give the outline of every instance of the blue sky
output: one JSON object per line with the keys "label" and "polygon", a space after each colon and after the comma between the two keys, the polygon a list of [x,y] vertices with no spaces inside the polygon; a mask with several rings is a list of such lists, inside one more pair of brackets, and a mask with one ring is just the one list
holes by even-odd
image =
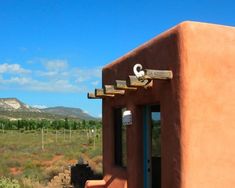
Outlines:
{"label": "blue sky", "polygon": [[154,1],[126,0],[27,0],[2,0],[0,3],[0,97],[16,97],[29,105],[50,106],[61,106],[78,107],[95,116],[101,116],[101,100],[89,100],[85,97],[87,92],[97,88],[101,87],[101,68],[121,56],[162,32],[179,23],[186,20],[190,20],[214,23],[235,26],[235,1],[203,0]]}

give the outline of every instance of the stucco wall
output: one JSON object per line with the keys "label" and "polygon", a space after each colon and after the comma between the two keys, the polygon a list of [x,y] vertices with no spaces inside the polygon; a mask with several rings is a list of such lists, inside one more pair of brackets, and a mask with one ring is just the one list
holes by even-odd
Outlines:
{"label": "stucco wall", "polygon": [[[165,188],[169,187],[176,188],[180,187],[181,160],[180,137],[180,127],[181,115],[180,110],[181,96],[180,75],[179,32],[179,27],[175,27],[150,41],[107,66],[103,70],[103,85],[108,84],[114,84],[117,79],[127,80],[129,75],[133,75],[133,65],[140,62],[145,68],[173,70],[174,75],[174,79],[169,81],[154,81],[154,86],[150,89],[145,89],[141,88],[136,91],[127,91],[124,96],[115,96],[115,99],[107,98],[103,99],[103,115],[104,165],[104,169],[105,179],[109,182],[108,187],[122,187],[127,179],[128,188],[143,188],[143,128],[142,109],[143,105],[156,104],[161,104],[162,136],[162,162],[164,167],[162,170],[163,177],[162,184]],[[127,128],[127,157],[127,169],[121,169],[115,166],[114,161],[114,141],[113,120],[112,113],[113,107],[118,107],[123,105],[133,112],[133,124]]]}
{"label": "stucco wall", "polygon": [[[184,22],[165,32],[105,67],[103,71],[103,84],[114,84],[117,79],[127,80],[129,75],[133,74],[132,69],[135,63],[141,63],[144,68],[155,69],[168,69],[173,71],[174,76],[171,81],[154,81],[153,88],[146,90],[142,88],[137,91],[129,91],[123,96],[117,96],[113,99],[109,98],[103,99],[103,135],[104,173],[107,183],[106,187],[117,188],[125,187],[126,182],[129,188],[143,188],[143,169],[142,106],[148,104],[161,104],[161,116],[162,172],[162,188],[212,188],[235,187],[235,181],[235,112],[235,29],[230,27],[192,22]],[[131,110],[133,114],[133,125],[127,127],[127,146],[128,164],[127,169],[116,167],[114,163],[114,137],[112,112],[113,107],[124,106]]]}
{"label": "stucco wall", "polygon": [[182,169],[184,172],[182,184],[182,188],[212,188],[235,187],[235,151],[234,147],[235,143],[235,28],[217,25],[197,23],[184,23],[181,34],[183,38],[182,43],[182,68],[184,97],[183,112],[182,136],[183,142]]}

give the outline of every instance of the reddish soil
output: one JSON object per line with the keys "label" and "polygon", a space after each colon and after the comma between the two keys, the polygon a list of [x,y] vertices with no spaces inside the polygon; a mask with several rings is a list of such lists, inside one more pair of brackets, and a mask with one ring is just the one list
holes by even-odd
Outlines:
{"label": "reddish soil", "polygon": [[52,160],[43,161],[42,164],[42,166],[44,166],[48,167],[52,165],[54,163],[60,160],[65,156],[62,155],[57,155],[53,157]]}
{"label": "reddish soil", "polygon": [[68,164],[75,165],[77,164],[78,160],[72,159],[74,160],[68,160]]}
{"label": "reddish soil", "polygon": [[11,167],[13,168],[9,168],[10,173],[13,175],[18,175],[22,173],[22,169],[21,168]]}

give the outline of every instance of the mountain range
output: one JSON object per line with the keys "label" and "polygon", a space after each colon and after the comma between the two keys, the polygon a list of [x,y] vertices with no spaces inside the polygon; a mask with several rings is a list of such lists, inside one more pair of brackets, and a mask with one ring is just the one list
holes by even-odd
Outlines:
{"label": "mountain range", "polygon": [[66,117],[71,119],[82,120],[96,120],[99,118],[96,118],[84,112],[82,109],[78,108],[73,108],[61,106],[52,107],[48,108],[41,109],[33,107],[24,103],[18,99],[16,98],[0,98],[0,118],[13,119],[63,119]]}

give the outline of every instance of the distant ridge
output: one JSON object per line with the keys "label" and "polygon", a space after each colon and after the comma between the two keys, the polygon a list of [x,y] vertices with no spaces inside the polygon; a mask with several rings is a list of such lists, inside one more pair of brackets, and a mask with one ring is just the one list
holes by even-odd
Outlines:
{"label": "distant ridge", "polygon": [[75,108],[60,106],[55,106],[57,107],[53,107],[42,109],[40,109],[44,112],[49,113],[56,115],[72,117],[76,118],[77,117],[81,118],[79,119],[90,120],[94,120],[98,118],[95,118],[86,113],[82,110],[79,108]]}
{"label": "distant ridge", "polygon": [[42,109],[35,108],[28,105],[20,101],[19,99],[15,98],[0,98],[0,118],[11,119],[62,119],[66,117],[73,119],[82,120],[98,120],[98,118],[93,117],[85,112],[79,108],[73,108],[61,106],[53,107]]}
{"label": "distant ridge", "polygon": [[28,105],[25,104],[16,98],[0,98],[0,109],[5,110],[17,110],[32,111],[37,111],[40,109],[33,108]]}

